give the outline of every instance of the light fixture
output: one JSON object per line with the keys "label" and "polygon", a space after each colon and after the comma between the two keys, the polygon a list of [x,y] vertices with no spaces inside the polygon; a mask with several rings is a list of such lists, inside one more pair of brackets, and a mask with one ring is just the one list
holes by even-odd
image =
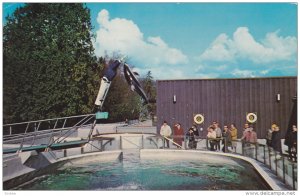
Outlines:
{"label": "light fixture", "polygon": [[174,95],[173,98],[173,103],[175,104],[177,100],[176,99],[176,95]]}
{"label": "light fixture", "polygon": [[280,100],[280,94],[277,94],[276,100],[279,102]]}

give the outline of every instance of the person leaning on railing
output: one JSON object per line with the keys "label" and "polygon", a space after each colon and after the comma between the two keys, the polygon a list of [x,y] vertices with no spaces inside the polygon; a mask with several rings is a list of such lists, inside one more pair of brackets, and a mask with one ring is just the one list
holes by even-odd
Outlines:
{"label": "person leaning on railing", "polygon": [[254,133],[252,126],[251,128],[247,122],[244,127],[244,130],[243,135],[241,139],[241,140],[248,151],[249,152],[247,152],[250,157],[254,156],[253,155],[253,151],[257,142],[257,135],[255,131]]}
{"label": "person leaning on railing", "polygon": [[214,131],[214,127],[210,126],[209,126],[207,130],[208,131],[207,138],[209,140],[210,150],[213,151],[215,150],[216,140],[216,132]]}
{"label": "person leaning on railing", "polygon": [[220,151],[220,143],[222,136],[222,132],[219,126],[218,122],[214,121],[213,123],[214,129],[216,133],[216,150],[219,151]]}
{"label": "person leaning on railing", "polygon": [[276,124],[272,124],[271,129],[268,129],[267,131],[266,138],[266,142],[267,146],[272,147],[272,133],[276,130],[274,129],[278,126]]}
{"label": "person leaning on railing", "polygon": [[250,124],[246,123],[244,129],[243,135],[241,139],[241,140],[247,143],[247,142],[250,143],[256,143],[257,141],[257,136],[256,132],[254,132],[253,128],[248,125]]}
{"label": "person leaning on railing", "polygon": [[163,147],[165,147],[165,143],[167,144],[167,148],[169,148],[169,140],[164,138],[171,138],[172,132],[171,128],[170,127],[167,123],[168,122],[164,121],[162,126],[161,127],[160,131],[160,135],[163,136]]}
{"label": "person leaning on railing", "polygon": [[282,153],[281,143],[281,139],[280,130],[279,126],[277,125],[272,133],[271,147],[276,151],[280,153]]}
{"label": "person leaning on railing", "polygon": [[176,123],[174,126],[173,131],[173,141],[179,145],[175,147],[180,148],[180,147],[178,146],[183,146],[182,145],[184,138],[184,131],[180,123]]}
{"label": "person leaning on railing", "polygon": [[197,145],[197,141],[195,140],[195,136],[193,128],[190,128],[187,133],[186,136],[186,137],[188,140],[189,141],[188,146],[190,149],[196,149]]}
{"label": "person leaning on railing", "polygon": [[231,145],[232,149],[232,150],[236,151],[237,145],[237,140],[236,142],[237,138],[237,135],[238,131],[234,123],[232,123],[230,127],[231,138],[232,142],[231,141],[232,147]]}
{"label": "person leaning on railing", "polygon": [[292,131],[289,131],[286,136],[284,143],[284,144],[288,146],[288,150],[289,158],[290,160],[297,161],[297,126],[295,125],[292,126]]}
{"label": "person leaning on railing", "polygon": [[224,125],[224,129],[222,134],[223,140],[222,139],[223,145],[222,151],[224,152],[228,152],[228,146],[231,146],[231,132],[229,130],[227,125]]}

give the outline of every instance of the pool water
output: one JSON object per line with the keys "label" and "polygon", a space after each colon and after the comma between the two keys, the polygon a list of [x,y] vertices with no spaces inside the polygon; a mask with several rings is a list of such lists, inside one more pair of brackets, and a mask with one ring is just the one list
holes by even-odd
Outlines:
{"label": "pool water", "polygon": [[213,163],[202,162],[198,160],[190,161],[135,160],[130,162],[126,161],[119,161],[103,163],[96,162],[92,162],[83,165],[77,164],[59,168],[52,173],[47,175],[41,176],[17,188],[20,190],[268,190],[268,187],[252,166],[242,161],[235,160],[235,164]]}

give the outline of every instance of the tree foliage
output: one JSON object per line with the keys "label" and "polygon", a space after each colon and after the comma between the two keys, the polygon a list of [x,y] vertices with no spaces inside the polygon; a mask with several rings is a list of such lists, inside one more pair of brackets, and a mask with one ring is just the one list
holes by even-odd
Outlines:
{"label": "tree foliage", "polygon": [[[105,70],[106,63],[105,59],[101,57],[97,59],[94,54],[94,49],[92,43],[92,28],[90,20],[90,11],[84,4],[78,3],[27,3],[24,7],[18,8],[13,15],[6,18],[7,22],[3,29],[3,113],[4,123],[9,123],[33,120],[91,113],[94,112],[94,102],[97,95],[101,79]],[[104,109],[109,112],[109,117],[110,121],[122,121],[126,119],[134,119],[138,118],[142,109],[141,99],[135,93],[130,91],[121,73],[122,69],[113,81],[104,106]],[[150,88],[151,73],[150,71],[144,83],[148,96],[153,97],[153,89]]]}
{"label": "tree foliage", "polygon": [[92,82],[94,80],[92,66],[97,61],[93,54],[93,48],[91,40],[91,34],[90,11],[82,4],[70,4],[50,3],[46,4],[38,3],[30,3],[22,7],[17,9],[12,16],[8,16],[6,25],[4,26],[3,39],[3,50],[4,64],[3,69],[4,89],[4,122],[12,122],[55,117],[79,114],[89,112],[92,106],[90,102],[89,98],[94,92]]}
{"label": "tree foliage", "polygon": [[142,108],[142,103],[141,99],[136,92],[131,91],[129,86],[126,81],[124,76],[123,73],[122,67],[119,67],[118,72],[112,83],[103,107],[104,111],[108,111],[109,113],[109,121],[124,121],[127,119],[129,120],[134,119],[138,119]]}
{"label": "tree foliage", "polygon": [[151,71],[148,71],[145,77],[142,82],[142,85],[145,92],[147,96],[150,101],[151,102],[146,105],[146,110],[151,117],[153,117],[156,113],[156,105],[154,100],[156,99],[156,94],[155,81],[153,79]]}

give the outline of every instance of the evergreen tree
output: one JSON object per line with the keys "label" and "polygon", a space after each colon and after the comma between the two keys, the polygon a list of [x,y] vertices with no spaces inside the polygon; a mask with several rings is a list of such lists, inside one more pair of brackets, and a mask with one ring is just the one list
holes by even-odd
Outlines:
{"label": "evergreen tree", "polygon": [[93,69],[101,69],[101,64],[97,63],[93,53],[94,49],[91,40],[91,36],[90,10],[80,3],[29,3],[22,7],[17,9],[12,16],[7,16],[7,22],[3,30],[3,87],[4,123],[32,120],[55,117],[73,115],[83,113],[91,112],[93,105],[91,98],[95,99],[95,86],[98,81],[96,73]]}
{"label": "evergreen tree", "polygon": [[153,117],[156,113],[156,105],[155,101],[153,102],[156,98],[156,94],[155,81],[153,79],[151,71],[148,71],[145,77],[142,82],[142,85],[145,92],[147,96],[150,101],[151,102],[146,105],[147,110],[151,117]]}
{"label": "evergreen tree", "polygon": [[130,120],[135,119],[139,119],[142,107],[142,103],[141,99],[137,93],[136,92],[132,92],[124,77],[122,68],[120,67],[116,76],[112,82],[104,104],[103,110],[109,112],[109,121],[112,122],[116,122],[125,121],[126,119]]}
{"label": "evergreen tree", "polygon": [[[22,7],[17,9],[12,16],[8,16],[3,32],[3,99],[3,111],[4,123],[10,123],[33,120],[91,113],[94,112],[94,104],[105,68],[106,63],[103,57],[97,59],[94,55],[93,50],[90,17],[90,11],[84,4],[78,3],[29,3]],[[109,112],[109,121],[122,121],[126,119],[137,119],[141,111],[141,101],[138,95],[134,92],[130,91],[126,82],[120,71],[113,82],[104,105],[104,109]]]}

